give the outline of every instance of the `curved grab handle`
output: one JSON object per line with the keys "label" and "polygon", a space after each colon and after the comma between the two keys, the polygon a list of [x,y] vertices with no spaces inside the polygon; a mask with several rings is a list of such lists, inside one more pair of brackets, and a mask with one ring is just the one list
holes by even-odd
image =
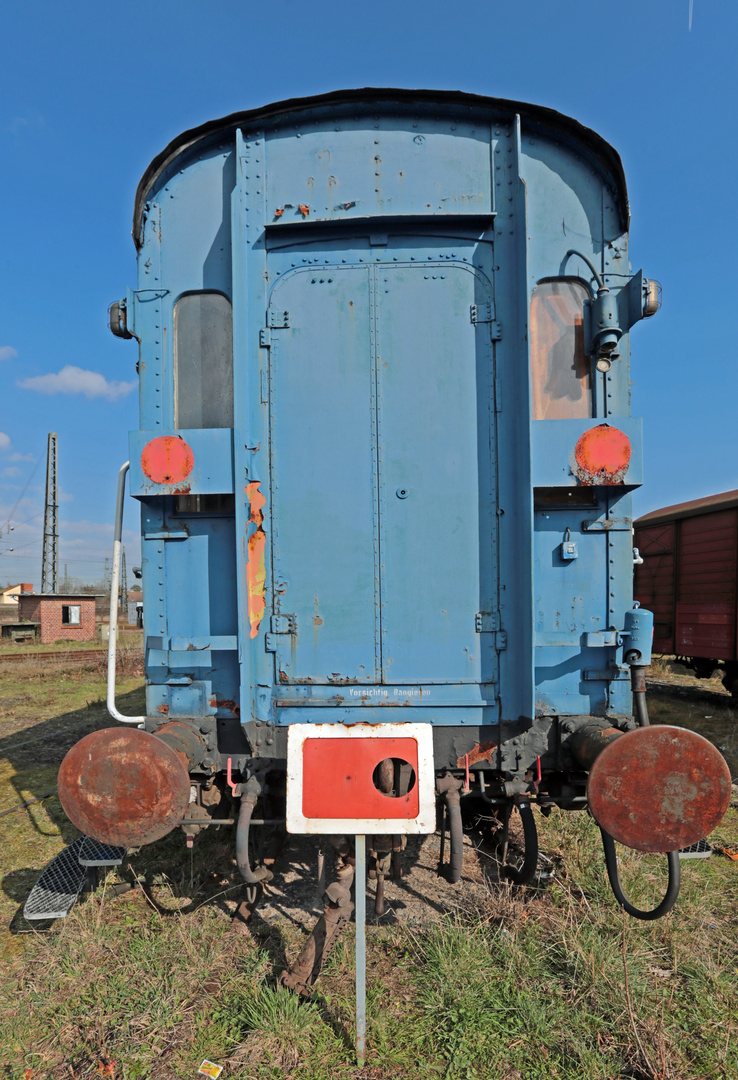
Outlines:
{"label": "curved grab handle", "polygon": [[144,727],[145,716],[128,717],[120,713],[115,705],[115,690],[117,643],[118,595],[120,576],[122,526],[125,491],[125,479],[130,465],[127,460],[119,470],[116,502],[110,604],[108,653],[107,664],[107,709],[113,719],[126,724],[135,724],[140,728]]}

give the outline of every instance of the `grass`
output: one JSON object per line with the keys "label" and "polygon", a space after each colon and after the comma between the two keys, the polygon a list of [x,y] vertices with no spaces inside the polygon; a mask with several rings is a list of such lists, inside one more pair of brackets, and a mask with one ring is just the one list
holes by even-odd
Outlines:
{"label": "grass", "polygon": [[[55,642],[43,644],[37,641],[29,641],[17,643],[7,639],[0,640],[0,662],[4,656],[15,656],[20,653],[33,653],[38,657],[50,655],[73,653],[77,651],[84,651],[97,648],[104,650],[107,646],[107,642],[103,642],[100,634],[96,634],[95,638],[91,640],[60,640]],[[141,629],[120,623],[118,627],[119,642],[128,648],[142,648],[143,636]]]}
{"label": "grass", "polygon": [[[191,866],[177,832],[143,850],[130,862],[145,888],[115,899],[110,892],[117,872],[45,934],[18,919],[18,909],[42,864],[70,837],[51,800],[4,818],[1,942],[6,943],[0,983],[0,1075],[11,1080],[114,1078],[121,1080],[194,1078],[204,1057],[224,1066],[223,1080],[329,1080],[445,1078],[449,1080],[688,1080],[738,1077],[738,864],[721,857],[682,863],[683,891],[674,913],[654,924],[624,920],[607,887],[597,828],[586,813],[538,815],[541,846],[557,871],[547,886],[528,890],[492,885],[485,891],[448,887],[452,912],[429,925],[368,926],[368,1030],[366,1066],[359,1070],[353,1058],[354,992],[353,925],[346,930],[308,1002],[279,987],[278,972],[301,948],[304,932],[286,920],[265,922],[256,912],[245,935],[234,930],[226,900],[239,896],[230,834],[222,831],[197,839]],[[46,757],[35,750],[25,783],[45,786],[72,725],[102,725],[102,683],[95,671],[69,671],[58,689],[24,680],[30,727],[34,708],[41,717],[27,736],[52,733]],[[664,884],[664,858],[620,850],[625,891],[641,906],[652,904]],[[734,805],[712,838],[714,843],[738,840],[738,811]],[[0,803],[36,788],[19,786],[16,773],[0,776]],[[126,685],[133,712],[141,681],[134,674]],[[11,753],[11,769],[25,768],[18,749]]]}

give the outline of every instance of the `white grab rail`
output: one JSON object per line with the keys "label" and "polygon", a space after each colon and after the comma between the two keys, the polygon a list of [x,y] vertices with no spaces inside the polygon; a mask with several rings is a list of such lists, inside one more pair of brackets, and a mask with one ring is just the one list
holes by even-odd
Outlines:
{"label": "white grab rail", "polygon": [[125,491],[125,481],[129,466],[128,460],[119,470],[116,504],[114,532],[113,557],[110,600],[109,633],[107,667],[107,709],[113,719],[126,724],[136,724],[139,728],[144,726],[145,716],[132,717],[121,714],[116,707],[115,698],[117,643],[118,597],[120,577],[122,526]]}

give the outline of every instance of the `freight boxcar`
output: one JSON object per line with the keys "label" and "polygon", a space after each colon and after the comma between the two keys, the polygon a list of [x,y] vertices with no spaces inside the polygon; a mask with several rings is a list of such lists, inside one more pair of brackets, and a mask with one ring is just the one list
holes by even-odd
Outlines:
{"label": "freight boxcar", "polygon": [[738,489],[652,511],[636,520],[634,541],[644,562],[636,566],[634,593],[637,599],[654,613],[654,649],[658,652],[675,656],[693,670],[699,678],[709,678],[719,666],[723,676],[723,683],[734,695],[738,695]]}
{"label": "freight boxcar", "polygon": [[[702,837],[728,805],[731,778],[718,752],[692,732],[647,727],[643,675],[652,637],[648,613],[633,607],[631,491],[642,483],[641,422],[629,415],[630,328],[660,306],[656,283],[629,267],[629,201],[620,157],[600,136],[548,108],[452,92],[354,89],[235,114],[178,136],[151,164],[139,185],[133,219],[139,281],[109,312],[112,332],[137,341],[141,424],[130,436],[130,494],[140,502],[147,694],[146,716],[121,716],[114,695],[115,624],[111,628],[109,711],[124,726],[90,735],[69,753],[60,771],[59,793],[70,820],[100,842],[138,848],[180,826],[189,840],[237,812],[236,855],[246,883],[262,883],[270,871],[255,862],[251,826],[341,835],[339,880],[326,891],[326,918],[334,928],[350,911],[351,834],[372,836],[378,884],[396,865],[403,833],[434,830],[437,802],[450,826],[449,880],[462,874],[462,803],[484,821],[498,815],[504,840],[511,810],[522,816],[527,848],[521,865],[504,865],[514,881],[531,881],[537,857],[533,807],[591,808],[603,829],[609,872],[621,903],[642,918],[664,913],[676,899],[677,849]],[[672,881],[663,903],[651,913],[635,912],[619,890],[612,837],[642,850],[668,852]],[[120,473],[114,564],[117,569],[126,463]]]}

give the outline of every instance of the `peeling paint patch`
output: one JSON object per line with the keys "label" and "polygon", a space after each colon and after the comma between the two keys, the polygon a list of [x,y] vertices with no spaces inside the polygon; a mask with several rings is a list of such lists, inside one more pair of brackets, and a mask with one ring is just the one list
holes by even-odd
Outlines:
{"label": "peeling paint patch", "polygon": [[250,512],[249,519],[256,527],[248,538],[247,574],[248,608],[251,639],[256,637],[265,612],[265,586],[266,580],[265,557],[265,548],[266,538],[263,527],[263,509],[267,500],[260,490],[260,482],[254,481],[246,485],[245,492],[250,504]]}
{"label": "peeling paint patch", "polygon": [[621,431],[607,424],[601,424],[584,432],[576,444],[572,466],[572,471],[583,485],[622,485],[630,463],[631,453],[630,439]]}

